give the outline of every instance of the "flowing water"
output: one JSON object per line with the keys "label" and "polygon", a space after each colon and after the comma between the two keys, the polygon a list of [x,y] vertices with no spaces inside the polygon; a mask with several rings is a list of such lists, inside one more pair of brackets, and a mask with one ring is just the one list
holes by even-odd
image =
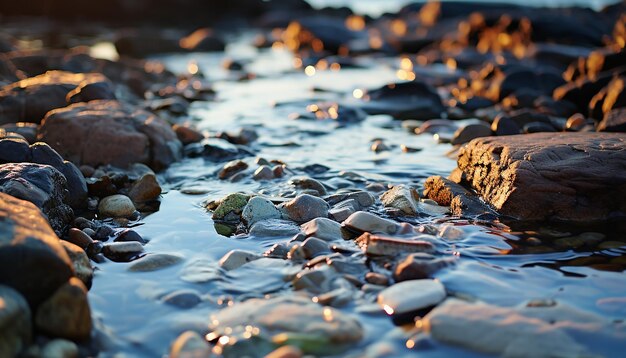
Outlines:
{"label": "flowing water", "polygon": [[[224,54],[178,54],[159,58],[173,72],[184,72],[195,65],[213,82],[217,95],[215,101],[194,103],[190,113],[196,127],[210,133],[236,130],[244,126],[255,128],[260,138],[251,146],[256,156],[283,161],[292,169],[320,163],[331,169],[315,177],[334,187],[349,185],[362,188],[367,183],[395,184],[404,183],[419,185],[430,175],[447,175],[455,166],[455,161],[446,154],[453,148],[427,135],[417,136],[402,128],[401,123],[386,116],[371,116],[359,123],[340,124],[333,120],[294,119],[294,114],[305,113],[308,105],[328,101],[354,102],[354,89],[375,88],[397,79],[398,58],[365,58],[361,68],[319,71],[310,77],[293,67],[293,54],[280,47],[258,49],[250,45],[252,38],[249,34],[232,38]],[[191,329],[206,333],[210,314],[229,302],[292,289],[281,278],[280,268],[259,268],[233,272],[203,283],[183,281],[184,269],[191,264],[201,265],[208,276],[217,269],[217,261],[230,250],[241,249],[261,253],[277,242],[287,242],[291,237],[260,239],[241,235],[228,238],[217,233],[210,215],[202,206],[203,201],[218,199],[237,191],[276,193],[288,179],[260,182],[247,179],[238,182],[220,181],[215,174],[223,164],[211,162],[201,158],[188,158],[171,167],[159,176],[165,190],[159,211],[142,219],[134,229],[151,241],[144,247],[148,253],[172,253],[184,257],[184,263],[158,271],[142,273],[128,271],[129,263],[100,263],[89,296],[94,315],[110,337],[105,355],[121,352],[129,356],[161,356],[166,354],[173,339],[184,330]],[[572,248],[554,243],[554,239],[590,229],[536,228],[522,231],[497,223],[478,223],[442,217],[420,221],[440,225],[441,256],[458,257],[457,265],[436,274],[449,292],[503,306],[514,306],[531,299],[556,299],[614,320],[626,319],[626,277],[622,271],[625,265],[626,238],[620,228],[604,228],[605,240],[613,245]],[[340,310],[356,315],[365,327],[365,338],[348,352],[358,354],[366,349],[379,352],[389,348],[410,356],[404,340],[387,315],[361,312],[350,305]],[[161,303],[161,296],[178,289],[194,289],[207,299],[192,309],[184,310]],[[256,74],[254,79],[241,81],[220,66],[226,57],[247,63],[246,70]],[[433,342],[419,352],[425,356],[479,356]],[[624,343],[611,341],[590,343],[596,352],[614,356]],[[370,150],[374,138],[382,139],[392,149],[378,154]],[[402,144],[423,150],[406,154],[399,148]],[[447,71],[444,66],[426,69],[434,73]]]}

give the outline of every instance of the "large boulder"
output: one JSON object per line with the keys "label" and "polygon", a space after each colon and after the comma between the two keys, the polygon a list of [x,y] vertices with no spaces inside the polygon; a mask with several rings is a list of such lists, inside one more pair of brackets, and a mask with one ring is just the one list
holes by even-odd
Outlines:
{"label": "large boulder", "polygon": [[74,274],[71,261],[49,224],[34,204],[13,197],[0,192],[0,284],[9,286],[20,292],[32,307],[36,307],[70,279]]}
{"label": "large boulder", "polygon": [[70,206],[65,203],[65,199],[68,194],[66,177],[52,166],[32,163],[11,163],[0,165],[0,192],[5,193],[17,198],[31,202],[40,209],[46,215],[49,222],[52,227],[57,233],[61,233],[69,222],[73,219],[74,213]]}
{"label": "large boulder", "polygon": [[38,132],[38,139],[48,143],[64,157],[78,165],[87,165],[96,166],[109,164],[120,167],[127,167],[133,163],[144,163],[156,170],[162,169],[181,157],[182,145],[168,124],[151,113],[114,100],[105,100],[76,104],[49,112],[45,117]]}
{"label": "large boulder", "polygon": [[458,165],[473,188],[490,204],[503,215],[525,220],[594,221],[602,221],[626,215],[626,138],[623,134],[607,133],[537,133],[535,134],[479,138],[472,141],[459,151]]}
{"label": "large boulder", "polygon": [[49,110],[64,107],[73,102],[89,101],[95,99],[110,99],[115,98],[111,83],[102,74],[92,73],[72,73],[60,71],[49,71],[44,74],[26,79],[4,86],[0,91],[0,124],[20,122],[30,122],[39,123]]}

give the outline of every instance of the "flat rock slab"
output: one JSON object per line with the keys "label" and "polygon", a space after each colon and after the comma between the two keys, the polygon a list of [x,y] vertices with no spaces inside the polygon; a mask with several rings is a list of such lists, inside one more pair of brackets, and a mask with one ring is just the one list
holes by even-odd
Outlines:
{"label": "flat rock slab", "polygon": [[626,135],[614,133],[536,133],[536,134],[478,138],[472,141],[459,151],[458,165],[473,188],[502,215],[524,220],[591,221],[602,221],[626,215]]}

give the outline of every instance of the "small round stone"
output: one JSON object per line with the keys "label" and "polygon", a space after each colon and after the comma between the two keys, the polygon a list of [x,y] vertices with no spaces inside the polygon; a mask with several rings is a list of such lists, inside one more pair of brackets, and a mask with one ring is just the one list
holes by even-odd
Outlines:
{"label": "small round stone", "polygon": [[101,216],[106,217],[121,217],[130,218],[135,214],[136,209],[132,201],[129,197],[119,194],[106,197],[101,200],[98,206],[98,211]]}
{"label": "small round stone", "polygon": [[323,199],[307,194],[303,194],[284,204],[283,208],[290,219],[300,223],[306,222],[319,217],[328,217],[329,205]]}

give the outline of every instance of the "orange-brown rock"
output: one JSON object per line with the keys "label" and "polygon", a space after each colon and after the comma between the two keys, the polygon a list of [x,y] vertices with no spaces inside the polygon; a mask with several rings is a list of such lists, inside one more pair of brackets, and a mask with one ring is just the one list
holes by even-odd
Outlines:
{"label": "orange-brown rock", "polygon": [[535,133],[537,134],[479,138],[472,141],[459,151],[458,166],[464,173],[468,182],[484,199],[503,215],[524,220],[601,221],[626,215],[626,135],[615,133]]}
{"label": "orange-brown rock", "polygon": [[20,122],[30,122],[39,123],[47,112],[56,108],[64,107],[70,103],[100,99],[110,99],[115,98],[112,86],[108,79],[101,74],[93,73],[72,73],[60,71],[49,71],[44,74],[19,81],[5,86],[0,89],[0,124]]}

